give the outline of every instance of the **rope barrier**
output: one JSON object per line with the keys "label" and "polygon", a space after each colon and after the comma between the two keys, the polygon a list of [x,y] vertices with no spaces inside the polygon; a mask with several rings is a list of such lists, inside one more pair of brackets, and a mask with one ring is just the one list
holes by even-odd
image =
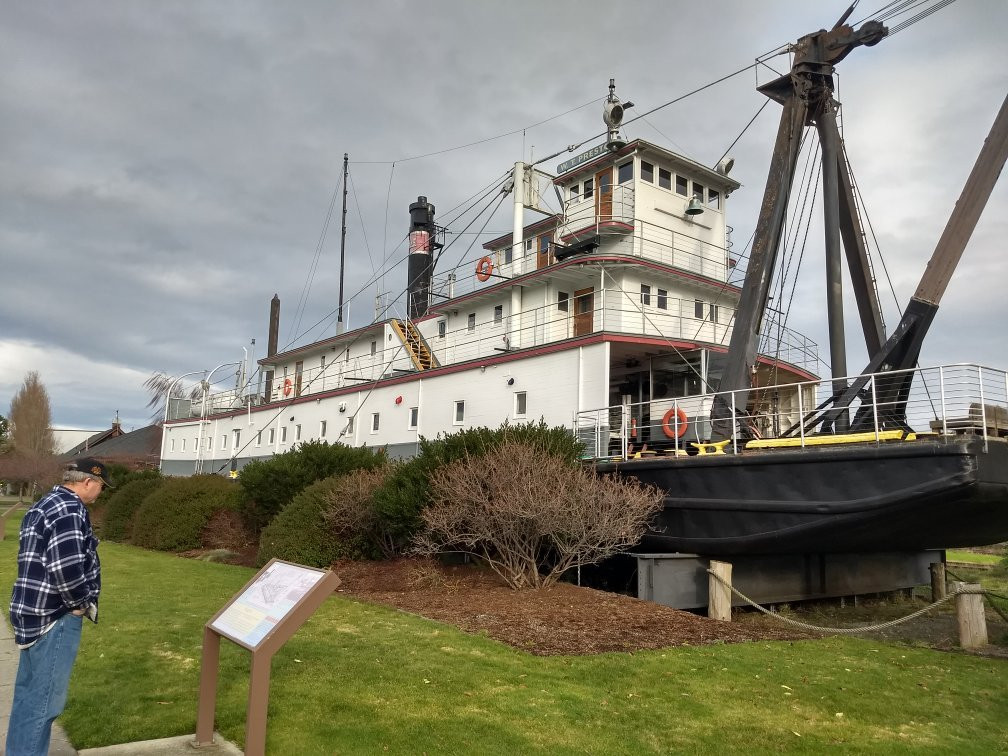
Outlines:
{"label": "rope barrier", "polygon": [[762,606],[741,592],[719,575],[708,568],[707,572],[728,588],[734,594],[748,604],[766,615],[777,619],[782,622],[808,630],[830,634],[850,635],[885,629],[896,626],[915,618],[954,598],[958,595],[984,595],[988,593],[982,589],[962,589],[955,591],[923,608],[901,618],[877,624],[854,628],[823,627],[782,616]]}
{"label": "rope barrier", "polygon": [[[993,601],[993,597],[1006,601],[1008,601],[1008,597],[987,590],[984,597],[989,607],[995,611],[1004,621],[1008,622],[1008,615]],[[961,578],[946,567],[946,573],[957,580],[966,582]]]}

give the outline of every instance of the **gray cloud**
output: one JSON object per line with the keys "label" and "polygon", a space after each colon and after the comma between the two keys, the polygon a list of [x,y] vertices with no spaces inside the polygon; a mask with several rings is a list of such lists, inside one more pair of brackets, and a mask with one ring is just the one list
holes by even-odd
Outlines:
{"label": "gray cloud", "polygon": [[[262,353],[269,300],[276,291],[283,300],[282,338],[289,334],[345,153],[350,152],[352,181],[348,238],[347,292],[360,288],[383,260],[401,258],[409,201],[426,194],[444,214],[531,151],[537,158],[593,136],[601,127],[596,104],[513,135],[419,161],[406,158],[515,131],[602,97],[610,75],[641,113],[696,88],[803,34],[832,23],[843,9],[783,0],[758,4],[720,1],[689,9],[660,2],[564,2],[454,3],[211,2],[184,4],[91,1],[11,4],[0,27],[0,250],[4,284],[0,304],[0,412],[5,410],[25,371],[40,368],[51,393],[57,423],[102,427],[117,408],[129,425],[146,421],[141,379],[155,369],[178,374],[235,359],[254,337]],[[1007,87],[1001,31],[1008,25],[1008,5],[959,3],[870,49],[855,50],[841,65],[840,95],[849,154],[901,303],[912,293]],[[995,192],[925,346],[926,363],[972,359],[1008,367],[1000,326],[1008,321],[999,248],[1006,233],[1006,189]],[[763,102],[750,72],[627,126],[628,134],[666,144],[713,164]],[[779,110],[772,103],[732,152],[743,188],[729,202],[739,248],[752,233]],[[300,327],[302,331],[337,307],[339,220],[329,228]],[[796,297],[790,323],[824,344],[819,293]],[[812,230],[803,281],[816,287],[822,279],[821,229]],[[351,326],[371,320],[374,285],[349,304]],[[495,234],[510,229],[507,206],[486,227]],[[402,289],[402,267],[383,278],[385,292]],[[452,266],[469,241],[465,238],[442,261]],[[849,368],[862,366],[852,347]],[[858,333],[850,304],[849,329]]]}

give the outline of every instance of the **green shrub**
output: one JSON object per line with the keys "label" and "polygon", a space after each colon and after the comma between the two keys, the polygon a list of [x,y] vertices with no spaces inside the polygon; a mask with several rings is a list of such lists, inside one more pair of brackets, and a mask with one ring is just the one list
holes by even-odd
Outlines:
{"label": "green shrub", "polygon": [[511,425],[506,422],[497,429],[482,427],[464,430],[453,434],[441,434],[434,440],[421,438],[419,454],[413,459],[396,465],[374,495],[374,503],[380,527],[400,551],[405,550],[422,526],[420,513],[431,501],[430,480],[434,471],[444,464],[471,456],[480,456],[506,442],[533,444],[548,454],[565,460],[572,466],[578,465],[583,451],[583,444],[565,427],[551,427],[541,420],[537,423]]}
{"label": "green shrub", "polygon": [[376,556],[376,551],[364,534],[339,536],[324,518],[328,495],[340,490],[345,476],[339,475],[323,479],[311,484],[297,495],[262,531],[258,559],[259,565],[266,564],[272,557],[310,566],[325,568],[338,559],[347,558],[351,559],[370,558]]}
{"label": "green shrub", "polygon": [[377,450],[366,447],[351,447],[338,443],[330,445],[326,442],[312,441],[297,445],[291,450],[268,459],[252,461],[242,468],[238,481],[244,493],[242,513],[247,525],[256,532],[262,529],[299,493],[313,482],[335,475],[345,474],[357,469],[373,469],[387,463],[384,449]]}
{"label": "green shrub", "polygon": [[[132,470],[121,464],[113,462],[107,462],[106,468],[113,487],[105,487],[102,491],[97,500],[88,507],[89,513],[96,532],[102,537],[107,537],[104,533],[104,521],[108,514],[110,502],[123,487],[136,480],[156,478],[161,479],[161,472],[157,469]],[[111,540],[121,540],[116,537]]]}
{"label": "green shrub", "polygon": [[105,505],[99,532],[102,538],[125,543],[130,541],[135,514],[144,500],[161,486],[164,479],[158,474],[138,476],[114,488]]}
{"label": "green shrub", "polygon": [[144,500],[135,514],[132,536],[132,541],[135,545],[158,550],[178,552],[201,548],[204,531],[211,517],[217,512],[223,510],[237,511],[242,497],[241,489],[230,480],[216,475],[204,475],[185,478],[166,478],[160,487]]}

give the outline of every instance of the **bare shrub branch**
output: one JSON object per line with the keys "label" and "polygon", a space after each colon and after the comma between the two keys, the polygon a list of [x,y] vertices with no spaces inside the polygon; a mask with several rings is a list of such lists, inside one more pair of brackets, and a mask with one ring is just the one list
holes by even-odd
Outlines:
{"label": "bare shrub branch", "polygon": [[424,556],[452,550],[480,557],[514,589],[541,587],[556,581],[567,569],[597,562],[640,541],[650,519],[661,507],[662,492],[631,480],[599,477],[591,470],[548,453],[542,446],[505,441],[483,456],[470,456],[440,467],[431,477],[432,503],[421,512],[424,527],[414,542],[414,550]]}
{"label": "bare shrub branch", "polygon": [[333,489],[323,495],[324,504],[323,519],[329,529],[336,535],[363,535],[378,546],[384,556],[391,557],[396,551],[394,539],[382,529],[372,501],[372,495],[388,474],[388,467],[381,467],[373,470],[357,469],[344,476],[334,485]]}

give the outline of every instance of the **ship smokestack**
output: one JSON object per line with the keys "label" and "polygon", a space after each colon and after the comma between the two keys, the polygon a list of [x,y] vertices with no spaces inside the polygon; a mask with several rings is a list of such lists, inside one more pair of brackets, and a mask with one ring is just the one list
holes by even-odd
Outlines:
{"label": "ship smokestack", "polygon": [[[280,312],[280,300],[276,292],[271,301],[268,337],[267,358],[274,356],[277,352],[278,346],[279,322]],[[265,381],[265,401],[269,401],[272,395],[274,371],[270,370],[266,372]]]}
{"label": "ship smokestack", "polygon": [[433,271],[433,251],[441,246],[435,242],[436,229],[434,222],[435,207],[423,196],[419,196],[417,201],[409,206],[410,220],[408,270],[408,313],[410,319],[416,319],[426,314],[429,304],[430,288]]}

